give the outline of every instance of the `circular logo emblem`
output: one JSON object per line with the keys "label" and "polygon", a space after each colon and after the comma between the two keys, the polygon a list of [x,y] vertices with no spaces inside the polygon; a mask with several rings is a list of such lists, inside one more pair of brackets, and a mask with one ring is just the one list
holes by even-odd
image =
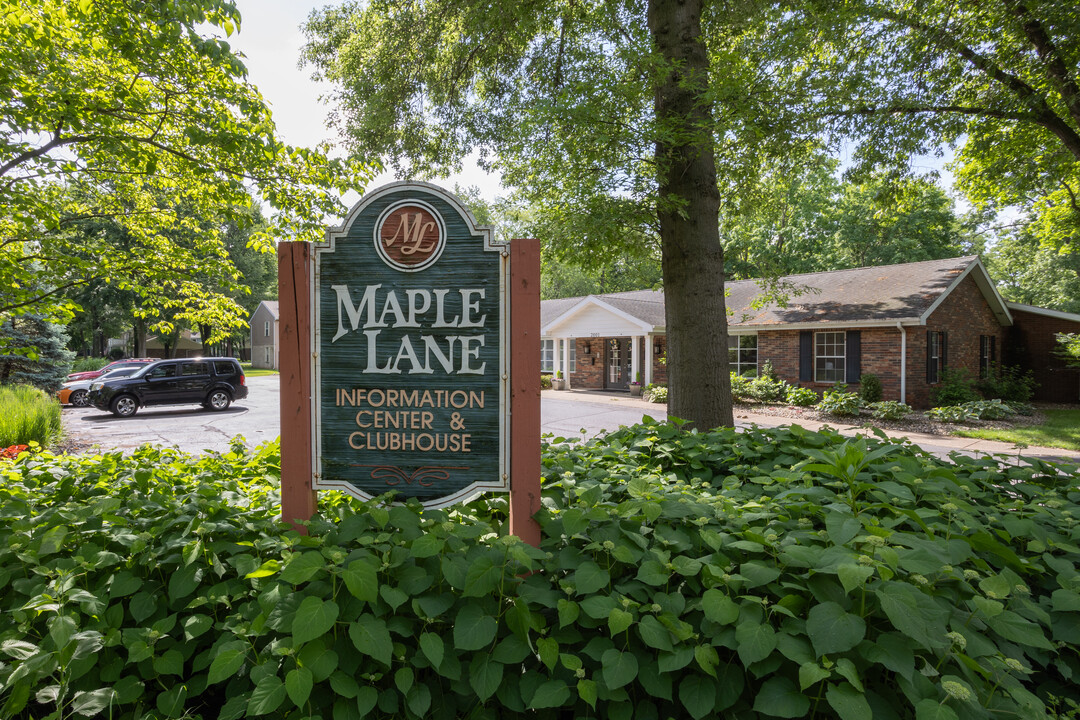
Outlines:
{"label": "circular logo emblem", "polygon": [[446,244],[446,231],[442,218],[436,210],[426,203],[416,200],[407,200],[388,207],[379,218],[375,226],[375,245],[379,255],[389,266],[404,272],[416,272],[431,266],[440,256]]}

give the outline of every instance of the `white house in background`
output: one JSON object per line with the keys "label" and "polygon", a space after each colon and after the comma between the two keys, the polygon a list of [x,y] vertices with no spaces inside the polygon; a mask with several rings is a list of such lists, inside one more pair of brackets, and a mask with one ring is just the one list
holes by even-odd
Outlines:
{"label": "white house in background", "polygon": [[250,319],[251,341],[251,362],[253,368],[278,369],[279,317],[279,301],[262,301],[256,309]]}

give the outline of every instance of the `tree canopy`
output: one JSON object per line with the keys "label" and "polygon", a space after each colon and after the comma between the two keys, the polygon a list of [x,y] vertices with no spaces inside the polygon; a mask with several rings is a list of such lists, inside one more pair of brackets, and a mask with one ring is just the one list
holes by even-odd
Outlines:
{"label": "tree canopy", "polygon": [[[100,279],[141,295],[152,308],[182,302],[193,322],[210,322],[223,329],[243,321],[239,306],[202,278],[236,278],[221,236],[230,223],[250,223],[251,188],[276,211],[259,243],[271,250],[270,236],[318,239],[325,215],[341,216],[340,192],[363,184],[372,174],[371,166],[328,159],[325,150],[288,147],[278,138],[266,102],[247,80],[245,65],[224,39],[239,26],[240,15],[230,0],[77,0],[41,0],[30,4],[0,0],[0,318],[32,310],[65,320],[76,307],[67,290]],[[122,229],[127,242],[118,245],[111,234],[96,234],[90,225],[106,218]]]}

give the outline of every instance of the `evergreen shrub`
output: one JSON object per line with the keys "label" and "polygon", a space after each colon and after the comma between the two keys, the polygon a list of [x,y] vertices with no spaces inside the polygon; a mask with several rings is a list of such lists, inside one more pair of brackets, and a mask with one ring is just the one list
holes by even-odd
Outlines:
{"label": "evergreen shrub", "polygon": [[863,402],[867,404],[881,401],[883,394],[883,389],[881,381],[877,375],[870,373],[862,373],[860,380],[860,396]]}
{"label": "evergreen shrub", "polygon": [[866,718],[1044,717],[1050,696],[1064,705],[1080,700],[1080,593],[1078,577],[1076,469],[1039,462],[1004,467],[992,458],[941,460],[910,446],[791,428],[684,432],[675,424],[648,422],[583,444],[543,446],[540,549],[504,536],[507,499],[496,495],[445,510],[357,501],[325,492],[307,537],[279,524],[277,446],[192,457],[157,448],[92,456],[25,455],[16,462],[0,461],[0,654],[0,716],[7,718],[331,718],[630,719],[763,717]]}

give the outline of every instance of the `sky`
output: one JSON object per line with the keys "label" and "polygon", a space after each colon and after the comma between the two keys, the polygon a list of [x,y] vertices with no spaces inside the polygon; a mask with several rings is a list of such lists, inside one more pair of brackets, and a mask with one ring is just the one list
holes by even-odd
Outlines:
{"label": "sky", "polygon": [[[287,143],[297,146],[313,146],[323,140],[336,141],[336,134],[325,125],[329,107],[320,102],[319,95],[327,92],[329,86],[315,83],[311,78],[311,69],[297,67],[304,38],[300,26],[314,9],[336,3],[331,0],[235,0],[243,18],[240,30],[227,39],[231,46],[242,53],[249,72],[249,79],[260,91],[269,104],[280,135]],[[463,187],[477,186],[485,199],[494,200],[496,196],[505,194],[496,176],[486,174],[473,163],[466,162],[463,172],[446,180],[435,180],[437,184],[453,189],[455,182]],[[379,176],[368,188],[374,188],[396,179],[389,173]]]}

